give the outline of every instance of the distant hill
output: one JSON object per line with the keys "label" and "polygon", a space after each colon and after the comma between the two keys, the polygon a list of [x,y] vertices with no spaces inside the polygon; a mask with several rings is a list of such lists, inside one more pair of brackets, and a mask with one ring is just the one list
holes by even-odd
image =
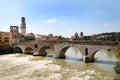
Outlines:
{"label": "distant hill", "polygon": [[94,40],[105,41],[120,41],[120,32],[108,32],[110,33],[106,32],[108,33],[104,33],[92,35],[90,36],[90,40]]}
{"label": "distant hill", "polygon": [[108,33],[102,33],[97,35],[115,35],[119,34],[120,36],[120,32],[108,32],[110,33],[106,32]]}

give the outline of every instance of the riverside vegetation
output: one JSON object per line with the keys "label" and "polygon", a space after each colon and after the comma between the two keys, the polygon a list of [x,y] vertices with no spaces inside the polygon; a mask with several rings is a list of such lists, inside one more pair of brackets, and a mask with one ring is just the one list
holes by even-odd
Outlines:
{"label": "riverside vegetation", "polygon": [[115,67],[114,65],[114,69],[117,75],[118,75],[116,79],[115,77],[115,80],[120,80],[120,62],[116,62]]}

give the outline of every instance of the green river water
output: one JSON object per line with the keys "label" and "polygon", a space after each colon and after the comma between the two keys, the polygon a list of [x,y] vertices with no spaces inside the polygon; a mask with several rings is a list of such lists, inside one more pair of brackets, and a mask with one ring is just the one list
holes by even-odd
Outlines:
{"label": "green river water", "polygon": [[[109,52],[105,50],[101,50],[96,53],[95,58],[96,58],[95,62],[91,63],[86,63],[82,61],[82,57],[80,51],[71,47],[66,53],[66,59],[55,59],[53,54],[48,54],[53,56],[42,57],[40,56],[35,56],[24,54],[20,54],[18,53],[14,54],[0,55],[0,80],[114,80],[115,76],[116,78],[116,73],[115,73],[113,68],[116,61],[118,61],[118,60],[114,55],[115,53],[111,51],[112,52]],[[50,50],[48,50],[48,53],[52,53],[52,51]]]}

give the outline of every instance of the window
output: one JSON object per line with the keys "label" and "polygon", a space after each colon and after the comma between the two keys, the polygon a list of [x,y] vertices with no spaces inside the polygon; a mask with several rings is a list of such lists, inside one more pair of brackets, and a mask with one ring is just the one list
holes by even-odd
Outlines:
{"label": "window", "polygon": [[4,42],[8,42],[10,41],[6,39],[5,41],[4,39]]}
{"label": "window", "polygon": [[4,39],[9,39],[9,37],[5,37]]}
{"label": "window", "polygon": [[4,35],[8,35],[10,34],[6,34]]}
{"label": "window", "polygon": [[4,42],[9,42],[9,37],[5,37],[4,40]]}

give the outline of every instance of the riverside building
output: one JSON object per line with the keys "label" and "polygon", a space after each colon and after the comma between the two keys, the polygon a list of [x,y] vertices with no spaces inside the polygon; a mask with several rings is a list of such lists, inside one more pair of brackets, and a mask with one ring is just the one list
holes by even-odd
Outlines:
{"label": "riverside building", "polygon": [[0,46],[12,46],[12,33],[10,32],[0,32]]}

